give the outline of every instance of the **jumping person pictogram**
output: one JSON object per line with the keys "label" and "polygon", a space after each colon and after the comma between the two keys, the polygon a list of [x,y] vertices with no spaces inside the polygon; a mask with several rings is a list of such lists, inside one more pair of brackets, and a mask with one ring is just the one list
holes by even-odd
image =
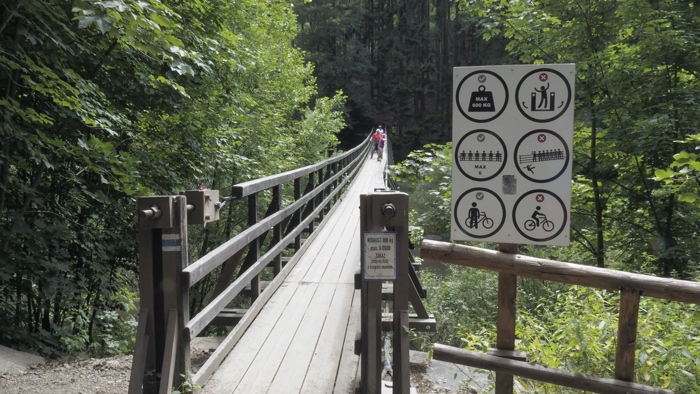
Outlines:
{"label": "jumping person pictogram", "polygon": [[543,84],[540,88],[541,89],[534,88],[535,91],[540,93],[540,101],[537,107],[538,108],[548,107],[547,106],[547,92],[549,88],[549,83],[547,83],[546,88]]}

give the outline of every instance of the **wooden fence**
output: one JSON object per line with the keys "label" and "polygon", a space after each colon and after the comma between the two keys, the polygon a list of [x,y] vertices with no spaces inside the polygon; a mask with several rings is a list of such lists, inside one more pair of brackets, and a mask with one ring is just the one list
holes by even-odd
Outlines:
{"label": "wooden fence", "polygon": [[[141,308],[129,393],[168,393],[186,380],[197,386],[204,385],[296,263],[294,256],[283,264],[283,252],[291,248],[299,252],[309,244],[301,241],[304,233],[309,241],[315,237],[314,229],[321,224],[357,173],[370,148],[369,138],[350,151],[316,164],[280,174],[234,185],[230,201],[247,200],[248,213],[247,228],[193,263],[188,263],[187,224],[212,223],[218,219],[222,204],[216,190],[187,191],[184,195],[146,197],[138,199],[139,215],[139,247]],[[190,376],[190,342],[211,324],[235,326],[196,374]],[[206,276],[221,272],[210,300],[196,316],[189,317],[189,290]],[[245,290],[251,294],[251,306],[246,309],[227,309],[228,305]],[[266,267],[273,267],[275,278],[268,284],[261,283],[260,274]],[[259,219],[261,193],[270,193],[271,197],[263,218]],[[283,189],[285,185],[293,188],[293,201],[283,207]]]}
{"label": "wooden fence", "polygon": [[[577,389],[600,393],[673,393],[672,391],[634,383],[635,352],[640,295],[687,303],[700,304],[700,283],[651,276],[517,255],[517,245],[501,244],[500,251],[486,250],[462,245],[426,240],[421,244],[421,257],[479,269],[499,272],[497,332],[497,346],[486,354],[436,344],[433,353],[435,359],[496,371],[496,394],[509,394],[513,393],[513,375]],[[597,377],[558,369],[532,365],[525,361],[525,354],[515,351],[515,300],[517,276],[521,276],[621,292],[614,379]]]}

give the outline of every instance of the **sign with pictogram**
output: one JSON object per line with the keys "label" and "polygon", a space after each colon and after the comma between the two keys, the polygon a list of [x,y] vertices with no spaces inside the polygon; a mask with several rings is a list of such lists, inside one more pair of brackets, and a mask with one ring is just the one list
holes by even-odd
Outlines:
{"label": "sign with pictogram", "polygon": [[575,64],[529,65],[470,67],[454,68],[453,143],[452,240],[464,240],[557,245],[569,245],[574,98]]}

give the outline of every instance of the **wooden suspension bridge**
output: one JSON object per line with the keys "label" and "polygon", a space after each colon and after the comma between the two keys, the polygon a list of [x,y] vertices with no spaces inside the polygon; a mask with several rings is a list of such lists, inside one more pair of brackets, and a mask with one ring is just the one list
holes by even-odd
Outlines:
{"label": "wooden suspension bridge", "polygon": [[[392,189],[386,170],[389,154],[382,160],[371,159],[369,138],[356,148],[332,158],[304,168],[234,186],[232,198],[221,199],[217,190],[193,190],[180,195],[139,198],[139,246],[141,307],[129,393],[170,393],[174,388],[193,387],[202,393],[411,393],[408,365],[408,330],[435,331],[435,320],[421,303],[426,294],[416,276],[416,265],[408,250],[408,196]],[[434,358],[496,371],[494,386],[496,394],[514,393],[514,375],[597,393],[673,393],[665,389],[634,383],[635,355],[639,301],[642,295],[696,304],[700,303],[700,283],[651,277],[517,255],[517,245],[502,244],[498,252],[427,240],[422,244],[422,254],[438,260],[499,272],[497,344],[485,354],[435,344]],[[515,348],[515,301],[517,275],[621,291],[617,350],[613,377],[598,377],[528,364],[526,355]],[[223,209],[231,200],[247,202],[249,220],[245,229],[193,263],[188,261],[187,224],[210,225],[218,220]],[[396,279],[388,282],[368,281],[360,269],[363,233],[388,231],[397,235]],[[226,329],[228,334],[198,372],[191,374],[190,343],[212,325]],[[208,303],[195,316],[190,316],[190,289],[211,274],[218,280]],[[381,381],[382,363],[381,335],[388,331],[393,332],[393,376],[390,382]],[[250,301],[246,308],[231,308],[232,301],[247,294]]]}

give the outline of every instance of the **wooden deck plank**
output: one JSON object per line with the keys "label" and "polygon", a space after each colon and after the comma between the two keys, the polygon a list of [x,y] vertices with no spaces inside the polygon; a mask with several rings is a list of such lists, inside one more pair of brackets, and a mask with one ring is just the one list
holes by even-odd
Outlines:
{"label": "wooden deck plank", "polygon": [[[333,389],[333,394],[347,394],[354,393],[359,366],[359,356],[354,354],[355,342],[355,336],[357,327],[360,323],[360,307],[361,299],[359,290],[355,290],[353,298],[349,320],[345,334],[343,344],[342,354],[336,377],[336,383]],[[330,393],[332,391],[318,391],[321,392],[326,392]]]}
{"label": "wooden deck plank", "polygon": [[342,230],[334,232],[326,241],[323,254],[318,256],[314,264],[314,268],[309,270],[304,277],[303,281],[321,283],[327,272],[329,277],[335,277],[331,282],[336,283],[339,274],[338,270],[344,263],[352,237],[355,235],[355,231],[360,222],[349,218],[348,222],[342,223]]}
{"label": "wooden deck plank", "polygon": [[[322,254],[317,255],[317,257],[309,261],[313,264],[314,268],[309,267],[304,276],[303,281],[312,282],[320,282],[325,272],[346,257],[348,245],[346,241],[353,237],[354,228],[359,226],[359,194],[367,191],[369,186],[374,182],[373,176],[376,176],[376,170],[370,166],[366,166],[362,170],[356,183],[352,185],[343,197],[343,200],[337,210],[337,215],[338,219],[333,227],[328,226],[329,230],[326,234],[325,240],[322,245]],[[320,234],[316,242],[322,243]]]}
{"label": "wooden deck plank", "polygon": [[[336,284],[320,284],[309,306],[308,313],[299,326],[267,392],[274,393],[299,392],[303,384],[316,350],[321,345],[318,341],[327,318],[337,318],[330,313],[329,309],[336,293]],[[327,376],[326,378],[334,381],[336,376]]]}
{"label": "wooden deck plank", "polygon": [[329,238],[333,236],[337,231],[338,226],[348,213],[344,204],[346,200],[343,200],[336,209],[323,228],[319,229],[319,233],[313,243],[305,253],[288,277],[286,281],[301,281],[306,274],[315,263],[317,257],[323,254]]}
{"label": "wooden deck plank", "polygon": [[247,372],[235,389],[235,393],[264,393],[274,377],[284,355],[289,347],[294,336],[302,322],[311,300],[318,287],[315,283],[298,284],[299,288],[292,298],[275,326],[266,328],[271,334],[257,353]]}
{"label": "wooden deck plank", "polygon": [[296,392],[313,393],[350,392],[354,387],[359,357],[354,354],[355,331],[360,317],[358,292],[354,290],[354,274],[360,261],[359,196],[383,185],[383,164],[369,159],[363,166],[357,178],[344,194],[342,199],[315,235],[315,239],[306,249],[280,288],[233,349],[231,353],[204,388],[203,393],[292,393]]}
{"label": "wooden deck plank", "polygon": [[210,394],[233,393],[238,383],[243,377],[267,338],[269,331],[265,331],[259,328],[267,326],[272,327],[281,316],[298,287],[298,286],[285,283],[280,286],[275,295],[276,297],[268,302],[249,329],[244,335],[244,339],[238,342],[229,355],[223,362],[202,390],[202,394]]}
{"label": "wooden deck plank", "polygon": [[358,268],[360,260],[360,254],[352,250],[360,247],[360,230],[359,219],[348,224],[344,237],[343,244],[339,243],[330,259],[331,259],[323,276],[320,280],[323,283],[339,283],[344,282],[349,284],[348,280],[352,281],[353,277],[351,273],[350,277],[342,278],[346,265],[351,265]]}
{"label": "wooden deck plank", "polygon": [[344,342],[352,305],[353,296],[355,291],[353,285],[339,284],[337,288],[329,310],[329,315],[324,324],[315,350],[301,389],[301,393],[332,393],[335,381],[343,351]]}
{"label": "wooden deck plank", "polygon": [[356,232],[356,233],[353,237],[346,257],[337,281],[337,283],[352,284],[354,285],[354,277],[356,270],[360,267],[361,253],[361,239],[359,223]]}

